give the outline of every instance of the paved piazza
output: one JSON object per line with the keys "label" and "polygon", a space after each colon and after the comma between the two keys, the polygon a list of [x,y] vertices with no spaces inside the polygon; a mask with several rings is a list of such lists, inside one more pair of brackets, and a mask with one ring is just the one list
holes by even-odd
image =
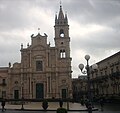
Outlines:
{"label": "paved piazza", "polygon": [[[54,110],[52,111],[40,111],[43,109],[41,105],[41,102],[36,102],[38,103],[29,103],[28,105],[28,103],[24,105],[24,107],[26,111],[19,110],[21,109],[21,105],[11,105],[7,103],[6,104],[5,109],[6,107],[6,111],[3,112],[6,113],[56,113],[55,109],[56,110],[59,106],[59,103],[51,102],[49,102],[49,105],[48,110]],[[77,110],[75,111],[68,111],[68,113],[89,113],[86,111],[78,111],[81,110],[86,110],[86,107],[84,106],[82,106],[78,103],[69,103],[69,109],[72,110]],[[105,107],[103,112],[102,110],[101,112],[100,107],[101,106],[95,106],[100,110],[96,111],[91,112],[94,113],[120,113],[120,110],[118,109],[109,109],[107,105],[106,109]],[[67,108],[67,103],[64,103],[63,106],[65,108]],[[0,109],[0,113],[4,113],[1,111]],[[110,108],[112,107],[110,106],[109,106]],[[119,108],[119,105],[118,106]]]}
{"label": "paved piazza", "polygon": [[[27,103],[24,105],[24,109],[28,110],[26,109],[33,110],[42,110],[43,108],[42,107],[42,103],[40,102],[34,102],[36,103],[32,102],[31,103]],[[81,104],[77,103],[69,103],[69,108],[71,110],[84,110],[87,108],[85,106],[81,106]],[[49,107],[48,105],[48,110],[55,110],[59,107],[59,103],[57,102],[50,102],[48,103]],[[6,103],[6,104],[5,108],[10,110],[17,109],[21,109],[21,105],[14,105]],[[64,108],[67,108],[68,104],[68,103],[64,102],[63,105]]]}

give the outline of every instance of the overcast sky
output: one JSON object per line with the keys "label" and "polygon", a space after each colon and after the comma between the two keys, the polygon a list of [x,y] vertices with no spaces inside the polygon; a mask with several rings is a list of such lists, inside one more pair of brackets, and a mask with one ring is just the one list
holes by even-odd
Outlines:
{"label": "overcast sky", "polygon": [[[91,56],[90,61],[90,65],[97,62],[102,60],[113,54],[114,54],[120,50],[120,0],[62,0],[62,4],[63,12],[67,12],[68,18],[68,20],[70,27],[71,48],[72,66],[73,73],[72,74],[73,77],[77,77],[80,73],[79,69],[78,68],[79,63],[83,63],[86,64],[84,57],[87,53]],[[38,28],[40,28],[40,33],[42,34],[46,33],[48,36],[48,42],[50,41],[51,42],[51,46],[54,46],[54,34],[55,14],[59,12],[60,0],[0,0],[0,67],[8,66],[8,63],[11,62],[12,64],[16,62],[20,62],[21,57],[20,56],[20,46],[22,42],[26,48],[27,44],[27,43],[31,43],[31,34],[35,34],[35,36],[38,32]]]}

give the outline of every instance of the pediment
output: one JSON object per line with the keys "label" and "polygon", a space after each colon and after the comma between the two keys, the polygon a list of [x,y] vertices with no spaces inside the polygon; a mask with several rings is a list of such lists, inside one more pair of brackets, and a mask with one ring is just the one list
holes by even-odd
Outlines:
{"label": "pediment", "polygon": [[46,49],[44,46],[40,45],[37,45],[30,48],[32,49],[30,50],[37,51],[35,50],[39,51],[37,50],[42,51]]}

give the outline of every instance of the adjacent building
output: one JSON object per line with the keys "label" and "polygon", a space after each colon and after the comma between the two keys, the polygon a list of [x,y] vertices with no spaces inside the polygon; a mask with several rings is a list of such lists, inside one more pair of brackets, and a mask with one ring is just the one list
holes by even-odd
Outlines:
{"label": "adjacent building", "polygon": [[[99,62],[95,63],[97,64],[97,69],[95,70],[92,69],[92,66],[90,66],[90,87],[91,99],[98,99],[102,98],[110,100],[120,100],[120,51],[104,59]],[[72,81],[73,95],[73,97],[75,101],[80,101],[81,98],[86,99],[86,98],[88,94],[88,80],[87,76],[79,76],[78,78],[74,78]]]}
{"label": "adjacent building", "polygon": [[74,101],[80,102],[81,98],[86,98],[87,92],[88,92],[87,89],[87,76],[86,75],[82,75],[77,78],[73,78],[72,81],[73,97]]}
{"label": "adjacent building", "polygon": [[104,59],[97,63],[98,67],[98,69],[96,70],[91,70],[90,74],[91,73],[90,77],[91,81],[91,89],[93,97],[103,97],[107,99],[108,97],[108,99],[112,98],[116,99],[120,99],[120,51],[118,52],[117,53],[113,55],[108,57],[109,58]]}
{"label": "adjacent building", "polygon": [[27,99],[44,98],[72,98],[72,85],[71,76],[72,78],[71,62],[72,58],[70,56],[70,45],[69,28],[67,14],[64,15],[63,11],[62,10],[62,6],[60,6],[59,14],[55,16],[55,25],[54,27],[55,35],[54,37],[55,47],[51,47],[50,44],[51,43],[47,44],[47,35],[44,33],[43,37],[39,32],[35,37],[35,34],[31,35],[31,45],[27,44],[27,48],[24,48],[23,44],[21,44],[21,62],[19,63],[17,62],[13,64],[13,67],[10,62],[8,67],[1,67],[0,70],[0,97],[3,98],[18,99],[22,98],[22,97]]}

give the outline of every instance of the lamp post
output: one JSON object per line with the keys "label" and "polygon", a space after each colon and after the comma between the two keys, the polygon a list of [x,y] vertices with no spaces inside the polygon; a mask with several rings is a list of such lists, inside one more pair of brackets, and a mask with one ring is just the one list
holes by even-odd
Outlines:
{"label": "lamp post", "polygon": [[85,68],[86,68],[86,71],[83,71],[84,65],[83,64],[79,64],[79,67],[81,71],[83,74],[87,74],[87,88],[88,92],[87,96],[89,101],[85,104],[87,104],[88,112],[88,113],[92,113],[91,99],[91,95],[90,86],[90,77],[89,66],[89,62],[88,62],[90,58],[90,56],[89,55],[85,55],[85,58],[87,62],[87,64]]}
{"label": "lamp post", "polygon": [[[85,66],[86,71],[83,71],[84,67],[84,65],[83,64],[79,64],[79,68],[83,74],[87,74],[87,87],[88,93],[87,96],[89,101],[88,105],[89,103],[88,108],[88,113],[92,113],[92,109],[91,100],[91,91],[90,87],[91,89],[90,76],[90,71],[89,62],[90,56],[89,55],[85,55],[85,58],[87,62],[86,68]],[[92,67],[92,69],[97,69],[97,64],[93,64]]]}
{"label": "lamp post", "polygon": [[79,67],[81,71],[83,74],[87,74],[87,84],[88,96],[87,94],[89,101],[91,101],[91,97],[90,88],[90,79],[89,66],[89,62],[88,62],[90,58],[90,56],[89,55],[85,55],[85,58],[87,62],[87,64],[85,68],[86,68],[86,71],[83,71],[84,67],[84,65],[83,64],[79,64]]}

